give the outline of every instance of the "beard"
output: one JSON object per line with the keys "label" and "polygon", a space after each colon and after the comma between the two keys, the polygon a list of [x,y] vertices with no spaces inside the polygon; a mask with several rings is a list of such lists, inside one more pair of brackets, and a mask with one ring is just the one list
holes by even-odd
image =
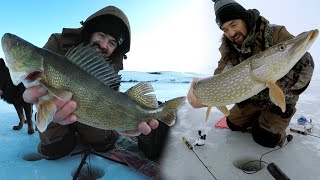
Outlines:
{"label": "beard", "polygon": [[240,32],[236,32],[235,34],[231,39],[232,42],[236,44],[241,45],[244,39],[244,35]]}
{"label": "beard", "polygon": [[107,54],[107,50],[101,47],[99,43],[94,42],[93,44],[92,42],[92,46],[96,48],[97,48],[98,51],[103,54],[103,58],[107,60],[109,60],[109,57],[105,54]]}

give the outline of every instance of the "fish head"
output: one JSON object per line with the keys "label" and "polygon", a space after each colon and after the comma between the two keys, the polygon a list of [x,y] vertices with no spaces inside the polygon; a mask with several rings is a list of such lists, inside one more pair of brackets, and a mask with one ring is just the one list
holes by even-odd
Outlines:
{"label": "fish head", "polygon": [[[261,59],[255,61],[258,67],[253,67],[254,70],[260,68],[268,69],[268,71],[271,75],[270,76],[274,79],[272,80],[277,80],[287,74],[289,70],[293,67],[310,48],[317,38],[319,32],[316,28],[315,30],[307,31],[302,33],[291,39],[278,43],[257,55],[254,59]],[[267,66],[269,68],[263,68]]]}
{"label": "fish head", "polygon": [[289,47],[288,57],[288,61],[291,59],[297,59],[299,60],[310,48],[318,37],[319,31],[318,29],[317,29],[309,31],[305,32],[304,32],[300,34],[294,38],[288,41],[289,42],[285,45]]}
{"label": "fish head", "polygon": [[38,51],[39,48],[35,46],[29,42],[15,35],[8,33],[3,35],[1,41],[2,47],[5,57],[5,63],[9,70],[13,83],[17,85],[22,82],[26,87],[30,87],[33,82],[39,77],[43,71],[43,56]]}
{"label": "fish head", "polygon": [[319,33],[318,29],[317,29],[309,31],[305,32],[304,32],[291,39],[281,43],[277,44],[275,48],[279,53],[284,55],[283,60],[287,62],[285,62],[289,67],[293,67],[309,49],[315,41],[316,40]]}

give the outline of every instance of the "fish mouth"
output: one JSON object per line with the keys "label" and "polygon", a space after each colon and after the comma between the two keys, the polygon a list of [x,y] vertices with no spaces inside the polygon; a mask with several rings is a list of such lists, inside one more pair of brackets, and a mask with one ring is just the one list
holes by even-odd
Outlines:
{"label": "fish mouth", "polygon": [[308,44],[312,44],[317,38],[319,34],[319,30],[317,29],[316,29],[312,31],[310,36],[309,39]]}
{"label": "fish mouth", "polygon": [[11,46],[10,41],[8,41],[8,38],[12,37],[11,36],[11,34],[7,33],[3,35],[1,41],[1,43],[3,51],[7,51],[10,46]]}
{"label": "fish mouth", "polygon": [[306,48],[309,49],[313,43],[314,43],[318,36],[319,32],[319,30],[317,29],[313,30],[312,29],[308,35],[306,42]]}
{"label": "fish mouth", "polygon": [[320,30],[316,29],[308,32],[306,32],[303,34],[298,35],[297,37],[299,37],[298,39],[294,39],[298,42],[293,42],[294,44],[293,48],[289,51],[292,51],[289,53],[293,55],[297,52],[302,51],[306,50],[305,51],[309,50],[309,49],[313,44],[317,38]]}
{"label": "fish mouth", "polygon": [[308,50],[313,44],[317,38],[319,34],[319,30],[317,29],[313,30],[312,29],[308,35],[306,42],[305,48]]}
{"label": "fish mouth", "polygon": [[9,50],[13,48],[11,47],[19,46],[20,42],[20,41],[16,39],[18,37],[14,35],[9,33],[6,33],[2,36],[1,41],[1,45],[4,52],[11,51]]}

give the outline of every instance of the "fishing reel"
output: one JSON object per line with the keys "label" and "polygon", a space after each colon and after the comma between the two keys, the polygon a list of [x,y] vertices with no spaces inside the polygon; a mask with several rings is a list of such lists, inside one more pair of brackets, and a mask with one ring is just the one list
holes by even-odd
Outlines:
{"label": "fishing reel", "polygon": [[312,119],[309,120],[309,121],[303,116],[301,116],[301,117],[297,119],[298,124],[303,126],[303,131],[301,130],[296,129],[292,128],[290,128],[290,132],[291,131],[301,134],[306,135],[310,135],[312,132],[313,128]]}
{"label": "fishing reel", "polygon": [[199,136],[197,140],[195,141],[194,146],[203,146],[205,142],[207,133],[202,134],[202,131],[200,130],[198,130],[198,134]]}

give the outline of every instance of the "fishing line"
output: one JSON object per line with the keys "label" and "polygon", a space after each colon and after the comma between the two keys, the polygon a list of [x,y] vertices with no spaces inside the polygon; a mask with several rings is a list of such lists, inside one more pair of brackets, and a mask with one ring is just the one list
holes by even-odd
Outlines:
{"label": "fishing line", "polygon": [[89,157],[89,163],[85,163],[87,164],[87,168],[88,172],[90,178],[93,178],[92,170],[91,161],[91,157],[89,154],[88,159]]}
{"label": "fishing line", "polygon": [[[94,177],[92,173],[91,161],[91,157],[89,153],[87,156],[88,160],[88,162],[86,161],[82,164],[85,164],[87,167],[87,174],[90,179],[92,179]],[[86,174],[84,173],[86,172],[82,172],[82,175]],[[81,175],[81,171],[80,170],[79,175]],[[86,156],[84,153],[83,158]]]}
{"label": "fishing line", "polygon": [[92,147],[89,147],[89,148],[79,152],[71,154],[71,156],[81,154],[79,153],[83,153],[84,156],[83,157],[73,177],[73,180],[76,180],[80,174],[82,168],[84,164],[88,164],[86,161],[89,155],[89,163],[90,166],[88,170],[91,177],[91,170],[92,172],[91,164],[91,160],[90,155],[93,154],[103,158],[123,165],[128,166],[128,164],[118,160],[114,159],[111,158],[98,153],[93,150]]}
{"label": "fishing line", "polygon": [[182,137],[182,139],[190,150],[192,151],[203,165],[211,175],[213,178],[217,180],[217,179],[214,175],[205,164],[193,149],[193,147],[191,143],[184,137]]}
{"label": "fishing line", "polygon": [[[262,163],[269,165],[270,164],[264,161],[262,161],[262,157],[265,156],[265,155],[270,153],[281,149],[287,145],[288,145],[288,144],[293,138],[293,137],[290,133],[287,137],[287,143],[281,147],[278,148],[267,152],[261,155],[260,159],[259,160],[255,160],[249,161],[242,165],[241,168],[244,173],[249,174],[253,174],[257,172],[261,169],[262,169]],[[245,166],[246,166],[251,163],[255,163],[253,162],[259,162],[260,164],[260,168],[259,170],[255,170],[249,171],[245,170]]]}
{"label": "fishing line", "polygon": [[320,136],[315,135],[311,134],[305,134],[307,135],[314,136],[312,137],[320,138]]}

